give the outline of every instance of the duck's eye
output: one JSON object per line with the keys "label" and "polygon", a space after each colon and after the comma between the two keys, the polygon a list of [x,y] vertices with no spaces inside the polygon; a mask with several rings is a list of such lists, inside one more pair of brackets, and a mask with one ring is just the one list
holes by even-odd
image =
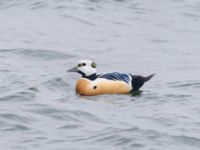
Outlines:
{"label": "duck's eye", "polygon": [[91,66],[94,68],[96,68],[96,64],[93,62]]}
{"label": "duck's eye", "polygon": [[82,63],[82,66],[86,66],[86,63]]}
{"label": "duck's eye", "polygon": [[83,65],[79,64],[78,63],[78,67],[81,67]]}

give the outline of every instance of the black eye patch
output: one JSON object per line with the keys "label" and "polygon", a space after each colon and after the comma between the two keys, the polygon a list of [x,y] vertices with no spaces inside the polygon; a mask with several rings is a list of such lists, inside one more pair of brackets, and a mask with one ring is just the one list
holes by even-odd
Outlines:
{"label": "black eye patch", "polygon": [[86,63],[82,63],[82,66],[86,66]]}
{"label": "black eye patch", "polygon": [[81,64],[76,65],[79,67],[80,67],[83,65]]}

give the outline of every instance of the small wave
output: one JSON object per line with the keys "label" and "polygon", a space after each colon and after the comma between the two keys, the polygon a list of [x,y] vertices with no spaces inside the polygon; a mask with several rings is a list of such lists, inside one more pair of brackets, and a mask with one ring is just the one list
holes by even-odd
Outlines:
{"label": "small wave", "polygon": [[178,135],[180,136],[173,136],[172,138],[176,141],[180,143],[187,144],[187,145],[196,146],[198,149],[200,146],[200,139],[195,137],[188,136],[182,135]]}
{"label": "small wave", "polygon": [[47,7],[47,3],[43,1],[39,1],[31,3],[29,5],[31,9],[38,9]]}
{"label": "small wave", "polygon": [[33,105],[33,104],[31,105],[33,109],[29,109],[28,111],[44,116],[52,118],[58,120],[64,120],[69,122],[69,121],[73,123],[73,124],[76,123],[86,122],[89,121],[102,123],[106,123],[106,122],[95,116],[88,112],[79,110],[69,110],[58,108],[52,107],[49,105]]}
{"label": "small wave", "polygon": [[41,0],[28,1],[24,0],[10,0],[8,1],[1,1],[0,4],[0,8],[5,8],[3,9],[8,8],[15,7],[24,6],[29,7],[31,9],[36,9],[45,8],[47,7],[49,3],[45,1]]}
{"label": "small wave", "polygon": [[200,18],[199,12],[198,14],[196,13],[190,13],[186,12],[184,13],[183,14],[183,15],[190,18],[197,19],[199,20]]}
{"label": "small wave", "polygon": [[10,126],[9,126],[3,129],[1,129],[1,131],[14,132],[19,131],[17,132],[27,131],[31,131],[31,129],[27,126],[19,124],[15,124]]}
{"label": "small wave", "polygon": [[67,54],[59,52],[49,50],[39,49],[3,49],[5,50],[0,50],[0,53],[9,53],[19,55],[25,57],[27,57],[33,59],[33,58],[45,60],[49,60],[64,59],[64,60],[69,59],[74,57],[74,56]]}
{"label": "small wave", "polygon": [[165,96],[169,98],[171,97],[176,99],[180,99],[181,97],[181,99],[186,98],[184,99],[192,98],[192,95],[188,94],[166,94]]}
{"label": "small wave", "polygon": [[5,122],[18,122],[26,124],[33,123],[31,122],[36,120],[35,119],[28,117],[17,114],[11,113],[1,113],[0,116],[1,119],[6,120]]}
{"label": "small wave", "polygon": [[81,127],[81,125],[73,124],[67,124],[69,125],[65,125],[58,128],[59,129],[71,129],[69,130],[73,129],[77,129]]}
{"label": "small wave", "polygon": [[28,101],[33,100],[35,98],[35,94],[31,92],[27,92],[23,91],[22,92],[18,92],[13,94],[10,94],[5,96],[1,96],[0,99],[1,102],[6,102],[11,101],[9,102],[14,102],[19,101],[17,102]]}
{"label": "small wave", "polygon": [[53,91],[58,90],[67,91],[68,90],[67,85],[68,87],[68,83],[66,83],[66,82],[63,78],[57,77],[52,79],[51,79],[43,83],[43,85],[45,85],[48,89],[55,90]]}
{"label": "small wave", "polygon": [[187,81],[185,82],[177,82],[169,83],[170,86],[175,88],[184,87],[200,88],[200,82],[198,81]]}
{"label": "small wave", "polygon": [[152,141],[152,139],[158,140],[161,136],[161,134],[154,130],[145,130],[134,127],[129,128],[125,129],[121,128],[108,127],[101,130],[100,131],[90,134],[91,135],[76,136],[68,137],[67,141],[78,142],[96,143],[106,145],[111,145],[115,147],[133,149],[138,148],[142,148],[146,147],[146,140]]}
{"label": "small wave", "polygon": [[79,21],[81,23],[95,27],[96,27],[96,25],[84,19],[83,19],[76,17],[64,14],[63,16],[62,14],[63,17],[77,21]]}
{"label": "small wave", "polygon": [[29,87],[28,90],[32,92],[37,93],[41,91],[37,88],[35,87]]}
{"label": "small wave", "polygon": [[85,111],[77,110],[75,111],[71,111],[72,114],[76,116],[82,120],[84,120],[85,122],[85,120],[101,123],[107,123],[107,122],[90,113]]}

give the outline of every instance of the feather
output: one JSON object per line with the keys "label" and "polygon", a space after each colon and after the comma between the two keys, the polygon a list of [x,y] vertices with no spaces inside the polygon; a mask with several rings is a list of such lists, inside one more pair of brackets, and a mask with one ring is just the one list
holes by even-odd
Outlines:
{"label": "feather", "polygon": [[99,78],[103,78],[109,80],[114,80],[123,81],[127,83],[128,85],[130,81],[131,80],[129,75],[124,73],[112,72],[113,73],[109,73],[101,74],[97,77]]}

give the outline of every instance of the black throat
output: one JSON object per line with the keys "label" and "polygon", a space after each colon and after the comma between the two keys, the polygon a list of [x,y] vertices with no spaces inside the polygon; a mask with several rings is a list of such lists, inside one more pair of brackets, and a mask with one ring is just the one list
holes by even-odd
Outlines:
{"label": "black throat", "polygon": [[86,78],[90,80],[95,80],[97,77],[96,73],[89,76],[85,76],[83,73],[82,76],[84,78]]}

